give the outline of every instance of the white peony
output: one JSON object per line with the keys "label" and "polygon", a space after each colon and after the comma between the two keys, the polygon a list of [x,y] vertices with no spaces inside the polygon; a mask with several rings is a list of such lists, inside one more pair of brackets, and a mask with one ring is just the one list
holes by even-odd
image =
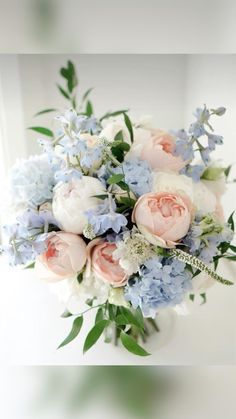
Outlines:
{"label": "white peony", "polygon": [[113,288],[111,287],[109,291],[108,301],[109,303],[114,305],[119,306],[129,307],[129,303],[125,300],[124,293],[124,287],[117,288]]}
{"label": "white peony", "polygon": [[98,179],[88,176],[82,176],[82,179],[72,179],[70,182],[66,183],[59,182],[54,189],[52,206],[53,214],[57,221],[61,224],[64,231],[79,234],[81,234],[87,223],[87,219],[85,213],[85,211],[95,207],[102,202],[99,199],[94,197],[94,195],[104,194],[105,190],[103,184]]}
{"label": "white peony", "polygon": [[181,195],[186,195],[193,203],[194,197],[194,192],[195,184],[193,185],[192,179],[184,175],[178,175],[173,173],[155,172],[153,174],[153,183],[152,192],[157,192],[155,193],[162,192],[178,193]]}
{"label": "white peony", "polygon": [[118,132],[122,131],[123,137],[125,142],[130,143],[130,135],[128,130],[125,124],[124,120],[118,119],[116,119],[112,121],[109,121],[100,133],[99,136],[101,138],[105,138],[109,141],[113,141]]}
{"label": "white peony", "polygon": [[199,181],[201,182],[194,183],[194,204],[196,208],[196,210],[205,214],[215,212],[217,204],[217,200],[215,195],[214,194],[204,183],[205,182]]}

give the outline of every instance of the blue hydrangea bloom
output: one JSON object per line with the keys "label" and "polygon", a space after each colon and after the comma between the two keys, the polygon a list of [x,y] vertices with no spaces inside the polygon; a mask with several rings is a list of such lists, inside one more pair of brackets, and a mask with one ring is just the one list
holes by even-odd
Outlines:
{"label": "blue hydrangea bloom", "polygon": [[158,310],[164,307],[170,306],[174,306],[182,302],[187,292],[191,290],[191,273],[186,269],[186,265],[184,263],[177,260],[169,259],[164,259],[159,257],[155,257],[148,260],[140,270],[140,276],[130,280],[128,284],[125,288],[125,295],[127,300],[131,302],[132,305],[136,310],[139,306],[144,316],[154,318]]}
{"label": "blue hydrangea bloom", "polygon": [[23,159],[17,162],[13,167],[10,174],[11,192],[15,204],[24,204],[27,202],[34,206],[37,206],[52,199],[52,192],[55,184],[53,167],[50,162],[46,153],[38,156],[31,156],[28,160]]}
{"label": "blue hydrangea bloom", "polygon": [[115,233],[119,233],[122,228],[127,224],[127,220],[125,216],[121,214],[115,212],[116,208],[115,201],[110,199],[106,199],[94,209],[89,210],[85,212],[88,222],[93,228],[95,235],[98,236],[103,234],[111,228]]}
{"label": "blue hydrangea bloom", "polygon": [[130,188],[138,197],[142,195],[151,191],[152,185],[152,173],[151,169],[149,165],[146,161],[141,160],[137,158],[134,158],[123,162],[121,166],[114,169],[114,173],[123,173],[125,177],[124,179]]}

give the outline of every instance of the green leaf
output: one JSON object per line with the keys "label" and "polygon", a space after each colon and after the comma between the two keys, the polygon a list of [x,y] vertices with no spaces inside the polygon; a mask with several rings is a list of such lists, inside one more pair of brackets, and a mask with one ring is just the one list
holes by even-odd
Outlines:
{"label": "green leaf", "polygon": [[55,112],[59,110],[55,108],[54,108],[47,108],[49,109],[45,109],[38,112],[33,116],[35,117],[46,113]]}
{"label": "green leaf", "polygon": [[89,88],[84,94],[82,98],[82,102],[84,102],[87,98],[91,92],[94,88]]}
{"label": "green leaf", "polygon": [[232,231],[234,231],[235,227],[234,223],[234,219],[233,219],[235,211],[233,211],[233,212],[230,216],[228,220],[228,224],[229,224]]}
{"label": "green leaf", "polygon": [[109,304],[108,307],[109,319],[113,321],[114,319],[115,321],[115,317],[117,312],[117,306],[113,305],[114,304]]}
{"label": "green leaf", "polygon": [[65,309],[65,310],[61,315],[62,318],[67,318],[72,316],[74,315],[67,310],[69,309]]}
{"label": "green leaf", "polygon": [[40,127],[36,126],[37,127],[29,127],[28,129],[32,130],[36,132],[44,135],[49,137],[53,137],[53,132],[49,129],[44,127]]}
{"label": "green leaf", "polygon": [[102,194],[98,195],[94,195],[91,197],[97,198],[103,200],[107,198],[109,196],[106,194]]}
{"label": "green leaf", "polygon": [[137,328],[142,329],[144,328],[144,326],[143,322],[140,322],[136,316],[135,318],[135,316],[128,308],[124,307],[120,307],[120,311],[122,315],[126,318],[129,323],[135,325]]}
{"label": "green leaf", "polygon": [[97,341],[100,337],[105,329],[108,325],[109,324],[109,320],[100,320],[100,321],[96,323],[94,327],[91,329],[86,338],[83,349],[83,353],[87,352]]}
{"label": "green leaf", "polygon": [[103,313],[103,309],[101,306],[97,311],[95,319],[95,323],[97,323],[102,320],[104,319]]}
{"label": "green leaf", "polygon": [[189,294],[189,299],[193,302],[194,302],[195,296],[195,294]]}
{"label": "green leaf", "polygon": [[91,101],[87,101],[86,109],[86,113],[88,117],[89,116],[93,115],[93,107]]}
{"label": "green leaf", "polygon": [[133,142],[134,137],[132,124],[130,120],[130,119],[126,113],[124,113],[124,119],[125,123],[130,135],[131,142]]}
{"label": "green leaf", "polygon": [[200,295],[203,301],[202,301],[201,305],[205,304],[207,301],[206,293],[200,293]]}
{"label": "green leaf", "polygon": [[229,165],[225,170],[224,172],[226,177],[227,179],[229,175],[232,168],[232,165]]}
{"label": "green leaf", "polygon": [[201,177],[201,179],[213,181],[219,179],[224,172],[225,174],[225,168],[215,167],[208,167],[203,173]]}
{"label": "green leaf", "polygon": [[133,208],[135,205],[136,201],[134,199],[127,197],[119,197],[119,201],[125,205],[129,208]]}
{"label": "green leaf", "polygon": [[24,267],[24,269],[33,269],[35,266],[35,262],[33,262],[29,264]]}
{"label": "green leaf", "polygon": [[62,95],[67,99],[70,100],[70,96],[69,93],[67,93],[58,83],[57,86]]}
{"label": "green leaf", "polygon": [[235,254],[236,252],[236,246],[230,244],[229,247]]}
{"label": "green leaf", "polygon": [[116,184],[119,186],[120,186],[120,188],[126,191],[129,191],[130,189],[128,185],[129,184],[124,183],[126,182],[121,181]]}
{"label": "green leaf", "polygon": [[76,338],[78,335],[81,329],[83,322],[83,316],[80,316],[76,318],[73,323],[72,328],[69,334],[65,340],[59,345],[57,349],[58,349],[66,345]]}
{"label": "green leaf", "polygon": [[118,141],[119,142],[123,142],[124,141],[123,134],[122,130],[121,130],[115,135],[114,140],[114,142]]}
{"label": "green leaf", "polygon": [[122,181],[123,178],[124,180],[124,175],[122,174],[115,174],[113,175],[109,178],[108,179],[107,183],[110,185],[120,183],[118,182]]}
{"label": "green leaf", "polygon": [[108,118],[117,116],[125,113],[129,111],[129,109],[124,109],[126,110],[120,110],[112,112],[108,112],[100,118],[100,121],[104,120],[102,119],[106,119]]}
{"label": "green leaf", "polygon": [[113,150],[114,148],[118,148],[123,151],[128,151],[130,150],[130,146],[127,142],[123,141],[114,141],[112,144],[112,145],[111,149]]}
{"label": "green leaf", "polygon": [[151,354],[149,353],[144,349],[130,336],[126,333],[122,331],[120,335],[120,338],[123,345],[128,351],[136,355],[141,356],[147,356]]}
{"label": "green leaf", "polygon": [[119,325],[128,325],[132,324],[130,322],[124,315],[120,314],[115,318],[115,320],[116,324]]}
{"label": "green leaf", "polygon": [[83,279],[83,271],[82,271],[78,273],[77,276],[77,280],[79,284],[82,283]]}

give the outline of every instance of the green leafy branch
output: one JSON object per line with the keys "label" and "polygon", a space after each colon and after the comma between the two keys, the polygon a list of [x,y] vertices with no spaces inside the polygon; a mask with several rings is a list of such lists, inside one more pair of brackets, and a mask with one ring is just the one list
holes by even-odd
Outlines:
{"label": "green leafy branch", "polygon": [[[58,349],[68,344],[78,336],[83,324],[83,316],[87,311],[98,308],[95,319],[95,323],[94,325],[87,335],[83,347],[83,353],[86,353],[99,339],[103,333],[105,333],[109,326],[113,326],[115,333],[115,341],[117,342],[119,338],[123,346],[130,352],[139,356],[146,356],[151,355],[137,343],[138,336],[141,336],[144,340],[145,333],[148,334],[141,311],[138,309],[133,312],[129,309],[125,307],[120,307],[107,303],[91,307],[78,315],[74,315],[67,310],[62,315],[64,318],[73,316],[77,316],[73,322],[71,330],[68,335],[58,347]],[[158,331],[157,325],[155,323],[155,330]],[[110,341],[107,337],[106,342]]]}

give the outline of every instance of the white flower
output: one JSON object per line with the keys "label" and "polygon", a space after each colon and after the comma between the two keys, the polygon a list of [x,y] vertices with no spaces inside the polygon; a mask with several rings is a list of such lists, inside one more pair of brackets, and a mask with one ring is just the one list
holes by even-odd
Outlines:
{"label": "white flower", "polygon": [[118,288],[110,288],[108,299],[108,301],[109,303],[114,305],[119,306],[129,307],[129,305],[127,301],[125,300],[124,295],[124,288],[122,287]]}
{"label": "white flower", "polygon": [[96,207],[101,201],[93,195],[105,194],[105,190],[103,185],[99,180],[89,176],[82,176],[82,179],[72,179],[70,182],[66,183],[59,182],[54,189],[53,200],[52,204],[53,214],[57,221],[61,224],[64,231],[79,234],[81,234],[88,222],[85,213],[89,209]]}
{"label": "white flower", "polygon": [[194,204],[197,210],[197,211],[201,212],[205,214],[214,212],[216,210],[216,206],[217,202],[216,197],[205,184],[201,181],[194,184]]}
{"label": "white flower", "polygon": [[123,137],[126,142],[130,143],[130,135],[128,130],[125,124],[123,117],[119,117],[121,118],[114,118],[113,120],[109,119],[104,123],[104,127],[100,133],[99,136],[101,138],[105,138],[109,141],[113,141],[115,137],[118,133],[120,131],[122,131]]}
{"label": "white flower", "polygon": [[140,232],[135,228],[130,232],[126,232],[123,237],[123,240],[116,242],[117,249],[113,253],[113,258],[118,260],[121,267],[126,271],[128,275],[135,273],[138,271],[141,264],[152,256],[153,252],[150,246],[150,244]]}
{"label": "white flower", "polygon": [[137,128],[133,128],[134,138],[134,140],[129,151],[125,156],[125,160],[130,160],[130,159],[135,157],[139,158],[143,149],[147,143],[151,140],[151,130],[146,129],[141,127]]}
{"label": "white flower", "polygon": [[195,184],[193,185],[192,179],[184,175],[180,175],[172,173],[154,172],[153,175],[153,185],[152,192],[167,192],[178,193],[181,195],[186,195],[193,203],[194,195]]}
{"label": "white flower", "polygon": [[84,300],[96,298],[96,303],[101,304],[105,303],[107,301],[109,293],[110,288],[109,284],[106,283],[99,278],[92,272],[87,273],[86,269],[85,272],[83,276],[83,280],[79,286],[79,293],[80,295]]}
{"label": "white flower", "polygon": [[221,196],[225,193],[227,189],[226,184],[226,180],[225,176],[223,176],[218,179],[213,181],[214,180],[203,180],[203,182],[208,189],[216,196]]}

